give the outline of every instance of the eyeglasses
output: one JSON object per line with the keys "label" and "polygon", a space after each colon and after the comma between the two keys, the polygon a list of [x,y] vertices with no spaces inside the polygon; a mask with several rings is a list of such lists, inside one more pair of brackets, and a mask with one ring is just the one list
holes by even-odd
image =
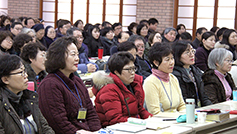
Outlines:
{"label": "eyeglasses", "polygon": [[121,70],[126,70],[130,73],[136,72],[137,71],[137,67],[135,66],[130,68],[124,69]]}
{"label": "eyeglasses", "polygon": [[185,51],[184,53],[190,56],[191,54],[195,54],[197,52],[195,51],[197,50],[193,49],[189,51]]}
{"label": "eyeglasses", "polygon": [[22,28],[14,28],[18,31],[22,31]]}
{"label": "eyeglasses", "polygon": [[5,38],[5,40],[9,43],[13,43],[13,40],[8,38]]}
{"label": "eyeglasses", "polygon": [[232,64],[233,62],[233,60],[225,60],[223,61],[227,61],[227,62]]}
{"label": "eyeglasses", "polygon": [[77,36],[76,38],[78,38],[82,40],[85,38],[81,36]]}
{"label": "eyeglasses", "polygon": [[15,73],[11,73],[8,75],[12,75],[21,74],[22,77],[25,77],[27,74],[27,70],[25,68],[23,71]]}

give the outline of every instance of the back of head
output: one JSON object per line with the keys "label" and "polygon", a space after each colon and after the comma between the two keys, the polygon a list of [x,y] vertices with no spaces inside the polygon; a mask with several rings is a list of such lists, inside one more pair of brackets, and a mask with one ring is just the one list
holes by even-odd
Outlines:
{"label": "back of head", "polygon": [[2,77],[7,76],[9,76],[11,72],[19,68],[20,68],[20,67],[22,64],[21,58],[15,55],[9,55],[8,54],[0,56],[0,87],[4,87],[6,84],[2,81]]}
{"label": "back of head", "polygon": [[219,40],[219,37],[224,34],[222,33],[229,28],[223,27],[222,28],[218,30],[216,35],[218,40]]}
{"label": "back of head", "polygon": [[185,40],[192,41],[192,37],[190,33],[188,32],[183,32],[180,36],[181,40]]}
{"label": "back of head", "polygon": [[209,30],[212,31],[214,33],[220,28],[216,26],[214,26]]}
{"label": "back of head", "polygon": [[38,53],[39,49],[41,51],[46,51],[46,47],[41,44],[42,43],[36,42],[31,42],[29,43],[23,47],[22,51],[20,55],[21,58],[28,63],[31,63],[31,60],[29,59],[36,59],[36,57]]}
{"label": "back of head", "polygon": [[67,51],[67,47],[73,43],[74,44],[77,46],[77,41],[75,37],[69,36],[63,36],[65,37],[61,37],[54,41],[49,47],[47,51],[46,59],[48,59],[45,62],[46,71],[49,73],[53,73],[57,71],[59,69],[64,69],[66,66],[65,59]]}
{"label": "back of head", "polygon": [[107,21],[103,21],[102,25],[103,29],[105,27],[107,27],[107,25],[113,26],[112,25],[111,23]]}
{"label": "back of head", "polygon": [[172,50],[170,45],[168,43],[164,43],[156,42],[150,49],[148,54],[148,58],[150,62],[152,65],[152,67],[157,69],[157,66],[152,62],[157,61],[160,65],[162,61],[162,58],[169,55],[170,54],[172,54]]}
{"label": "back of head", "polygon": [[32,37],[27,34],[21,33],[19,34],[18,35],[14,37],[13,46],[14,50],[18,53],[20,53],[22,47],[27,43],[31,41],[33,41]]}
{"label": "back of head", "polygon": [[124,51],[122,52],[118,52],[112,55],[109,60],[108,63],[108,67],[111,73],[112,72],[114,74],[116,70],[119,74],[121,74],[123,67],[131,62],[134,62],[135,60],[133,56],[133,55],[128,52],[124,52]]}

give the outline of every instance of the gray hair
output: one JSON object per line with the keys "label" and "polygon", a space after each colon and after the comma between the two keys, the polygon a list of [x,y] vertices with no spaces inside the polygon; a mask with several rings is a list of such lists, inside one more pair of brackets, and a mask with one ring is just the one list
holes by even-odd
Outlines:
{"label": "gray hair", "polygon": [[27,28],[23,28],[21,32],[22,33],[27,34],[31,32],[35,33],[33,34],[36,35],[36,33],[34,29]]}
{"label": "gray hair", "polygon": [[73,28],[69,28],[66,32],[66,35],[69,36],[73,36],[73,32],[77,30],[81,32],[82,34],[82,30],[80,30],[80,29],[76,27],[71,27]]}
{"label": "gray hair", "polygon": [[165,29],[163,33],[163,34],[167,34],[171,31],[175,31],[176,35],[178,34],[175,28],[171,27],[169,27]]}
{"label": "gray hair", "polygon": [[224,48],[216,48],[214,49],[210,52],[210,53],[208,57],[208,67],[211,69],[215,69],[213,70],[217,69],[217,67],[216,63],[217,63],[222,66],[223,66],[224,60],[229,56],[230,56],[232,60],[233,56],[232,52],[231,52],[228,50]]}
{"label": "gray hair", "polygon": [[142,36],[138,35],[131,35],[128,39],[127,41],[133,42],[133,43],[137,40],[142,40],[144,43],[145,46],[146,42],[144,38]]}

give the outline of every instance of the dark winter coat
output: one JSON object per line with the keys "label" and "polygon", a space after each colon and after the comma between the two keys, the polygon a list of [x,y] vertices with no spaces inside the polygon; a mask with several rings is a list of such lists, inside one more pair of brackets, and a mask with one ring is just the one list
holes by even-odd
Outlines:
{"label": "dark winter coat", "polygon": [[196,51],[196,55],[195,53],[196,58],[195,65],[200,69],[203,71],[207,70],[208,68],[208,62],[207,64],[208,60],[209,53],[212,51],[210,50],[205,49],[205,48],[203,45],[202,47],[198,47]]}

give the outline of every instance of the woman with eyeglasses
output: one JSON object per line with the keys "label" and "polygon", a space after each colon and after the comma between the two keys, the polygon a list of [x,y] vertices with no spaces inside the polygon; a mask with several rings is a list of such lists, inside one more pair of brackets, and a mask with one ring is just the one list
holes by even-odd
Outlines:
{"label": "woman with eyeglasses", "polygon": [[198,107],[206,106],[212,104],[205,93],[204,88],[204,84],[202,80],[202,74],[201,70],[194,65],[195,61],[195,54],[196,50],[192,48],[191,42],[187,41],[183,41],[182,40],[175,42],[172,46],[172,47],[174,54],[175,64],[173,72],[174,75],[178,78],[184,101],[186,101],[186,98],[191,98],[195,99],[195,106]]}
{"label": "woman with eyeglasses", "polygon": [[210,53],[208,59],[208,66],[210,69],[205,71],[205,72],[202,77],[202,79],[204,83],[204,88],[207,95],[209,99],[213,104],[231,100],[233,98],[232,93],[232,92],[235,88],[235,85],[233,80],[231,76],[228,72],[231,70],[233,54],[228,50],[224,48],[214,48]]}
{"label": "woman with eyeglasses", "polygon": [[98,72],[93,76],[93,80],[94,86],[92,90],[96,97],[95,102],[96,111],[100,119],[103,128],[104,127],[118,123],[127,121],[129,117],[140,118],[145,119],[153,115],[147,112],[143,106],[144,100],[144,92],[142,86],[142,82],[143,78],[135,73],[137,69],[134,63],[134,58],[132,54],[128,52],[118,52],[113,54],[108,62],[108,67],[111,73],[109,75],[103,74],[105,73]]}
{"label": "woman with eyeglasses", "polygon": [[57,134],[74,134],[79,131],[85,131],[90,132],[99,130],[101,127],[99,119],[93,106],[89,96],[88,91],[82,80],[77,76],[74,75],[75,70],[76,72],[79,61],[77,45],[77,40],[73,37],[61,37],[56,40],[53,44],[51,44],[47,52],[45,64],[46,70],[49,74],[41,82],[37,91],[39,95],[39,107],[41,111],[47,120],[49,124]]}
{"label": "woman with eyeglasses", "polygon": [[36,91],[41,81],[45,78],[47,74],[45,70],[46,52],[46,47],[41,44],[42,43],[36,42],[30,42],[24,46],[20,55],[23,60],[23,62],[27,71],[29,81],[35,82],[34,83],[34,90]]}
{"label": "woman with eyeglasses", "polygon": [[144,87],[145,95],[145,100],[148,111],[153,114],[157,115],[162,115],[163,112],[173,112],[182,111],[186,109],[185,105],[180,88],[178,79],[172,74],[174,66],[174,59],[172,50],[170,46],[166,43],[161,43],[157,42],[152,46],[148,55],[148,57],[152,65],[152,75],[151,75],[144,80],[143,89]]}
{"label": "woman with eyeglasses", "polygon": [[34,134],[38,133],[39,134],[54,134],[54,132],[48,124],[46,120],[43,116],[38,106],[38,94],[32,91],[27,90],[28,84],[27,73],[23,64],[19,56],[13,55],[4,55],[0,57],[0,79],[1,77],[0,84],[0,133],[12,134],[14,133],[21,134],[25,134],[29,133]]}
{"label": "woman with eyeglasses", "polygon": [[206,32],[202,34],[202,38],[201,43],[199,48],[198,46],[195,56],[196,56],[196,60],[195,65],[200,69],[203,71],[207,70],[208,68],[208,62],[207,64],[208,56],[209,54],[214,47],[215,45],[215,39],[216,41],[215,34],[212,32]]}
{"label": "woman with eyeglasses", "polygon": [[13,37],[10,31],[0,31],[0,54],[15,54],[15,52],[13,48]]}

